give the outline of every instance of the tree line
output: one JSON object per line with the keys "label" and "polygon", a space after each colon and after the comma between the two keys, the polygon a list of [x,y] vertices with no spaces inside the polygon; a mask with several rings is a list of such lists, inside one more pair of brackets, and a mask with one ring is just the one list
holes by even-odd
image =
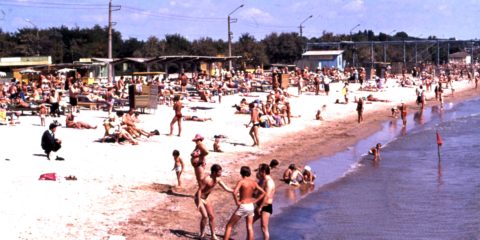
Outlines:
{"label": "tree line", "polygon": [[[99,57],[106,57],[108,49],[108,28],[97,25],[90,28],[69,28],[65,26],[44,29],[28,28],[22,28],[12,33],[0,30],[0,57],[23,56],[52,56],[53,63],[70,63],[80,58]],[[307,42],[365,41],[384,41],[420,39],[410,36],[404,32],[398,32],[393,36],[383,33],[376,34],[369,29],[351,34],[335,34],[324,31],[321,36],[309,38],[299,36],[297,32],[283,33],[272,33],[259,40],[247,32],[242,34],[237,41],[232,43],[232,55],[239,55],[244,57],[236,62],[237,67],[248,68],[276,63],[292,64],[300,58],[305,49]],[[228,51],[228,43],[222,39],[216,40],[206,37],[191,41],[179,34],[166,35],[162,40],[152,35],[146,41],[133,38],[124,39],[120,32],[114,30],[112,35],[113,43],[113,57],[154,57],[164,55],[191,55],[214,56],[221,55],[226,56]],[[374,46],[374,61],[384,61],[384,55],[388,56],[387,62],[403,62],[403,46],[389,46],[385,49],[381,46]],[[351,47],[344,49],[344,57],[349,65],[354,54],[359,65],[371,63],[371,50],[369,45],[364,47]],[[420,56],[419,62],[435,62],[437,55],[436,45],[425,45],[417,49],[417,57]],[[459,44],[452,44],[449,48],[450,53],[464,50],[466,46]],[[412,46],[407,49],[407,61],[412,62],[415,54]],[[446,47],[441,47],[440,58],[442,62],[446,61],[448,55]],[[434,35],[427,39],[437,39]]]}

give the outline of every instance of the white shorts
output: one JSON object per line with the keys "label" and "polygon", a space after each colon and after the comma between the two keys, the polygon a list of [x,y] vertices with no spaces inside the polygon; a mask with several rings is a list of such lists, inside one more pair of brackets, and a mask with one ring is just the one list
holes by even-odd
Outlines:
{"label": "white shorts", "polygon": [[255,207],[253,203],[249,203],[245,204],[241,204],[235,213],[235,215],[242,217],[253,216],[254,216],[254,213]]}

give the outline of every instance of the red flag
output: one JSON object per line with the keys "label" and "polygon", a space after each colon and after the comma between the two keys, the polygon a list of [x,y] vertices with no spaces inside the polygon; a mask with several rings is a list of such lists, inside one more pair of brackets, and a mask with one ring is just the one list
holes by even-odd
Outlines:
{"label": "red flag", "polygon": [[436,133],[437,139],[437,143],[440,147],[442,144],[442,139],[438,131]]}

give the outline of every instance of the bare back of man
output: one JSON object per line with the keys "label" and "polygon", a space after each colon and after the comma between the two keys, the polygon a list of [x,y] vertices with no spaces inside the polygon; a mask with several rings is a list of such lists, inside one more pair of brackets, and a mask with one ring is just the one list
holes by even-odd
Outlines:
{"label": "bare back of man", "polygon": [[[232,215],[226,227],[224,239],[229,239],[231,234],[232,229],[238,222],[241,218],[246,217],[246,223],[248,235],[248,240],[253,240],[253,221],[254,217],[255,203],[262,199],[265,193],[263,189],[257,184],[257,182],[250,178],[251,172],[250,168],[246,166],[243,166],[240,171],[242,178],[237,184],[233,192],[233,195],[237,208],[236,212]],[[261,193],[256,199],[254,196],[255,190]],[[237,193],[239,197],[237,199]]]}

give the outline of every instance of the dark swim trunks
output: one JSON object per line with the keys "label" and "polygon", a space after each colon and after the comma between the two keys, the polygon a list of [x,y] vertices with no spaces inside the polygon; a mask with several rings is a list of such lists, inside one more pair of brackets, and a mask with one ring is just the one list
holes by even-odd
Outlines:
{"label": "dark swim trunks", "polygon": [[261,212],[267,212],[271,214],[273,213],[273,208],[272,204],[269,204],[267,205],[263,207],[262,206]]}

